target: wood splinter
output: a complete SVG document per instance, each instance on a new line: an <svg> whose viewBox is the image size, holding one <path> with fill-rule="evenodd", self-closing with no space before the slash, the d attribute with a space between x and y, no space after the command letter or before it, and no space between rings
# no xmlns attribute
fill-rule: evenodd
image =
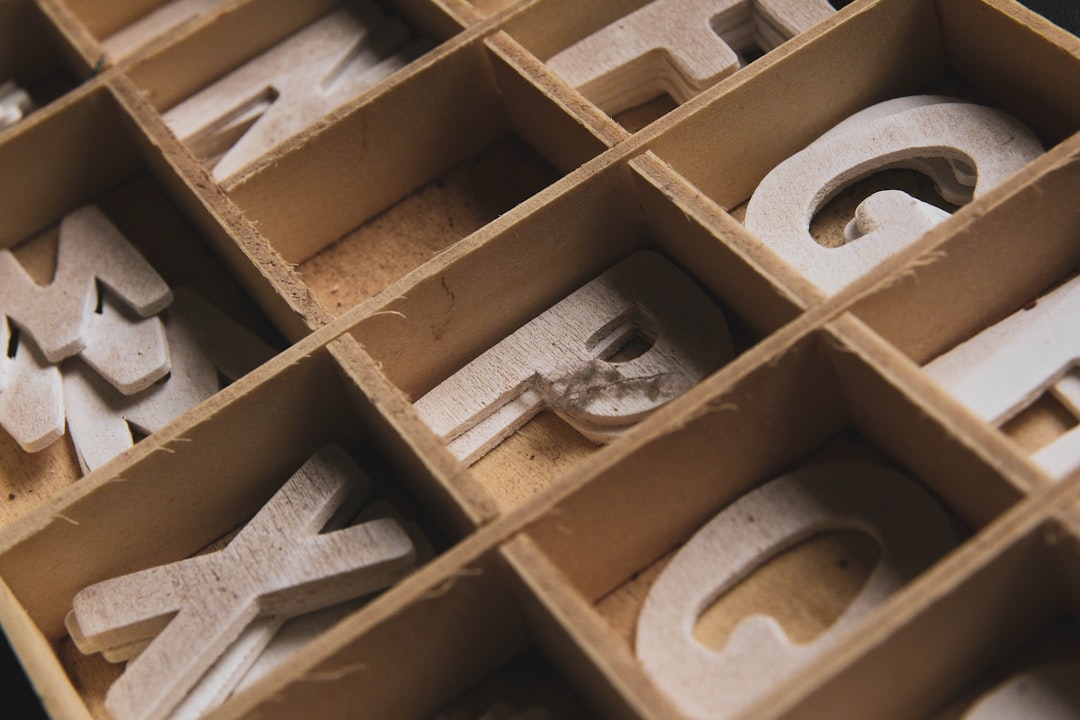
<svg viewBox="0 0 1080 720"><path fill-rule="evenodd" d="M171 714L203 676L251 624L268 617L290 617L317 610L388 587L415 564L415 548L407 532L393 519L382 519L322 534L327 523L342 514L342 505L369 489L368 481L350 457L337 446L326 446L309 459L224 549L101 582L80 590L66 619L67 628L80 652L90 653L145 646L106 693L106 709L118 720L163 720Z"/></svg>
<svg viewBox="0 0 1080 720"><path fill-rule="evenodd" d="M733 349L726 321L720 309L692 280L655 252L638 252L612 268L489 349L417 401L413 407L462 462L473 463L545 408L553 411L593 442L606 443L659 407L676 397L733 357ZM641 355L619 362L615 354L635 338L652 343Z"/></svg>

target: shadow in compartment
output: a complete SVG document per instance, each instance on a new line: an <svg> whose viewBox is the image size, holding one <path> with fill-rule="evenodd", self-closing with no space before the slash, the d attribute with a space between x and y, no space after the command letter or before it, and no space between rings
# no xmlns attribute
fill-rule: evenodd
<svg viewBox="0 0 1080 720"><path fill-rule="evenodd" d="M78 85L77 75L87 74L87 68L74 72L63 59L72 52L60 52L62 40L34 3L29 0L18 0L0 4L0 131L16 123L33 112L44 107Z"/></svg>
<svg viewBox="0 0 1080 720"><path fill-rule="evenodd" d="M480 717L489 720L594 720L597 716L590 711L576 692L552 665L536 646L532 646L516 656L489 677L457 698L430 718L430 720L475 720Z"/></svg>
<svg viewBox="0 0 1080 720"><path fill-rule="evenodd" d="M299 265L299 273L316 298L330 314L337 315L373 296L444 250L558 179L560 173L518 136L509 136L492 144L360 226Z"/></svg>

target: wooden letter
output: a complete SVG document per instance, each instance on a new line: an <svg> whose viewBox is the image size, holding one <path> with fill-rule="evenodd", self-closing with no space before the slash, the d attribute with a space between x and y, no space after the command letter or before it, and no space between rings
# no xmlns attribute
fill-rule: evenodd
<svg viewBox="0 0 1080 720"><path fill-rule="evenodd" d="M102 47L114 62L119 62L154 42L161 39L197 17L224 4L227 0L172 0L159 6L140 18L114 33L102 42Z"/></svg>
<svg viewBox="0 0 1080 720"><path fill-rule="evenodd" d="M949 520L937 502L915 482L889 469L854 462L826 464L798 470L754 489L720 512L680 550L652 587L638 619L636 646L638 657L654 680L687 716L699 720L726 718L740 711L830 648L891 594L946 553L954 541ZM862 590L835 624L813 642L802 646L790 642L774 618L756 614L737 624L723 650L715 652L698 643L692 635L698 617L709 605L777 554L822 531L853 529L870 533L880 545L881 557Z"/></svg>
<svg viewBox="0 0 1080 720"><path fill-rule="evenodd" d="M1073 372L1080 359L1080 335L1075 318L1080 305L1080 277L1072 279L1043 298L1030 310L1022 309L936 358L924 367L925 371L948 390L977 416L994 425L1001 425L1034 402L1044 391L1051 390L1076 417L1080 418L1080 399L1077 392L1077 378ZM1080 466L1080 428L1074 428L1036 452L1032 459L1054 477L1060 479Z"/></svg>
<svg viewBox="0 0 1080 720"><path fill-rule="evenodd" d="M237 175L257 160L421 54L431 45L425 41L406 45L410 32L399 20L387 16L371 1L355 2L322 18L168 111L163 118L176 135L190 146L194 154L213 166L213 176L220 181Z"/></svg>
<svg viewBox="0 0 1080 720"><path fill-rule="evenodd" d="M1041 720L1080 720L1080 664L1074 662L1046 665L1012 677L979 699L964 716L962 720L1016 720L1022 718L1029 718Z"/></svg>
<svg viewBox="0 0 1080 720"><path fill-rule="evenodd" d="M605 443L730 360L733 351L725 319L716 304L687 276L654 252L639 252L623 261L536 318L468 364L416 402L414 408L459 459L471 464L545 408L552 410L593 442ZM639 357L620 363L608 359L635 335L653 339L651 347Z"/></svg>
<svg viewBox="0 0 1080 720"><path fill-rule="evenodd" d="M58 368L48 363L28 336L14 337L6 319L0 316L0 424L26 452L38 452L63 435L65 426L61 376Z"/></svg>
<svg viewBox="0 0 1080 720"><path fill-rule="evenodd" d="M175 301L165 313L165 327L172 358L172 372L166 380L133 395L123 395L99 378L79 360L68 360L63 367L63 389L67 418L74 445L84 472L89 472L134 445L130 425L145 434L152 433L221 389L217 372L234 381L272 356L271 349L215 308L185 288L177 288Z"/></svg>
<svg viewBox="0 0 1080 720"><path fill-rule="evenodd" d="M150 643L128 666L106 695L106 707L117 720L166 718L204 674L253 621L270 616L289 617L323 608L388 586L414 563L414 547L408 536L394 520L379 520L328 533L319 534L364 478L353 461L341 449L328 445L311 458L274 496L225 549L98 583L77 593L66 624L79 649L85 653L130 646L154 637Z"/></svg>
<svg viewBox="0 0 1080 720"><path fill-rule="evenodd" d="M956 204L982 195L1042 152L1042 147L1034 134L1017 120L998 110L936 96L919 96L889 101L857 113L773 169L761 182L748 203L744 225L820 289L833 294L948 216L945 212L909 197L871 195L858 210L856 221L846 233L850 242L838 248L823 248L808 231L813 217L828 201L847 186L878 171L893 168L911 168L932 176L944 198Z"/></svg>
<svg viewBox="0 0 1080 720"><path fill-rule="evenodd" d="M33 338L49 362L56 363L87 348L89 328L98 300L96 281L103 283L141 317L148 317L164 309L172 299L171 292L160 276L95 206L85 206L63 218L60 224L55 277L50 285L41 288L23 269L9 250L0 250L0 311Z"/></svg>
<svg viewBox="0 0 1080 720"><path fill-rule="evenodd" d="M546 62L550 68L609 114L616 114L667 92L677 102L684 102L742 65L737 51L749 49L755 42L762 50L769 50L835 12L825 0L655 0L555 55Z"/></svg>
<svg viewBox="0 0 1080 720"><path fill-rule="evenodd" d="M35 109L34 103L29 95L12 81L0 82L0 131L18 122Z"/></svg>

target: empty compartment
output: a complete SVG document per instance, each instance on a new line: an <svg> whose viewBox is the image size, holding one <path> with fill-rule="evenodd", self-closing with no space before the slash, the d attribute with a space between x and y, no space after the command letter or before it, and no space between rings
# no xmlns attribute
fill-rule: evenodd
<svg viewBox="0 0 1080 720"><path fill-rule="evenodd" d="M606 113L610 114L628 131L635 132L798 34L828 20L844 2L805 0L798 2L732 2L690 3L679 0L623 0L613 3L583 5L563 0L541 0L528 6L505 23L506 30L548 66L552 72Z"/></svg>
<svg viewBox="0 0 1080 720"><path fill-rule="evenodd" d="M4 430L0 485L4 526L117 455L279 351L286 343L218 256L219 242L231 242L224 229L213 227L193 193L172 175L110 88L99 85L46 110L34 124L0 144L0 162L9 169L2 189L4 289Z"/></svg>
<svg viewBox="0 0 1080 720"><path fill-rule="evenodd" d="M1077 464L1072 432L1078 421L1070 393L1078 351L1072 349L1068 320L1080 260L1075 239L1080 229L1080 215L1072 199L1080 167L1076 160L1078 141L1073 137L1048 153L1028 182L1013 188L984 213L962 223L958 216L950 233L937 235L890 278L853 305L853 312L923 369L926 375L961 406L981 420L1001 429L1013 442L1017 452L1028 457L1056 480L1068 474Z"/></svg>
<svg viewBox="0 0 1080 720"><path fill-rule="evenodd" d="M21 0L5 3L0 9L0 131L15 124L77 86L81 78L89 74L89 69L67 40L31 0Z"/></svg>
<svg viewBox="0 0 1080 720"><path fill-rule="evenodd" d="M403 78L280 157L226 189L284 259L297 264L301 276L330 314L339 314L394 282L477 228L483 226L556 179L560 173L541 149L565 143L577 150L560 156L558 166L566 169L603 150L605 146L545 98L534 93L525 97L540 104L553 120L540 129L540 137L520 134L504 104L521 95L500 89L525 82L511 66L493 73L492 65L505 62L477 38L463 43L447 43L425 60L414 64Z"/></svg>
<svg viewBox="0 0 1080 720"><path fill-rule="evenodd" d="M847 7L834 25L790 53L724 82L703 104L649 144L652 150L720 206L732 212L789 272L791 285L807 298L833 296L947 218L957 208L975 201L985 209L992 200L979 201L1003 183L1016 187L1042 156L1080 126L1080 110L1062 87L1080 72L1075 38L1031 13L997 0L967 0L951 3L880 1ZM836 132L826 133L860 112L859 118Z"/></svg>
<svg viewBox="0 0 1080 720"><path fill-rule="evenodd" d="M471 470L450 482L480 481L504 511L546 488L660 405L687 390L798 314L798 305L734 256L696 219L674 204L664 183L619 164L583 178L566 192L546 196L543 204L523 208L473 236L388 291L385 304L368 304L351 332L385 374L414 403L420 416ZM532 351L519 343L536 343Z"/></svg>
<svg viewBox="0 0 1080 720"><path fill-rule="evenodd" d="M290 536L319 531L323 524L301 529L297 522L314 522L281 514L273 526L286 540L252 545L248 522L272 504L281 512L280 487L299 482L284 500L289 507L303 507L307 497L324 497L329 469L289 480L301 465L331 447L330 467L341 467L341 456L349 457L368 479L367 494L325 495L333 513L318 521L353 537L356 548L368 546L376 577L361 578L368 594L436 560L456 538L446 516L431 513L414 499L431 477L401 475L416 466L408 457L386 455L361 417L370 414L326 347L296 347L225 390L215 411L182 420L136 447L128 463L86 479L80 490L33 513L5 537L0 567L7 588L4 622L32 679L51 712L60 715L73 708L92 717L105 718L104 696L123 668L92 652L81 653L69 636L64 622L76 593L95 583L245 542L252 557L280 552ZM219 566L195 572L180 584L189 593L201 583L207 598L226 617L235 610L220 607L223 596L207 573L219 572L219 582L236 581L234 593L275 582L269 574L248 587L240 574ZM300 646L359 608L356 602L278 629ZM131 657L130 650L154 636L120 627L111 634L97 632L91 639L114 660ZM314 610L301 594L263 597L259 620ZM143 605L111 604L121 596L113 589L104 593L77 625L89 638L96 612L115 613ZM262 657L240 684L242 690L259 678L293 667L293 655L284 651L285 662ZM188 652L219 642L223 629L213 623L186 627L201 639ZM316 608L339 596L342 586L322 584L316 594ZM267 629L245 624L245 635L236 642L256 642ZM376 522L380 530L347 527L362 522ZM496 597L489 578L480 597ZM293 569L320 567L314 558ZM355 533L372 532L365 546ZM259 560L242 561L253 572ZM319 693L327 697L329 685L319 684ZM173 675L158 681L167 686Z"/></svg>
<svg viewBox="0 0 1080 720"><path fill-rule="evenodd" d="M642 436L581 475L507 553L533 603L533 621L548 629L549 652L590 680L587 692L601 706L645 716L662 716L678 707L692 717L715 682L702 680L695 695L682 704L648 666L657 656L657 637L671 636L667 682L676 668L692 676L708 665L710 674L753 687L739 707L715 708L720 715L743 711L859 633L882 608L903 606L927 573L963 541L1016 503L1021 493L974 448L905 394L903 386L840 334L779 332L784 345L749 369L740 363L710 379L694 399L664 418L663 430ZM852 499L876 482L891 498L866 490L866 504L897 512L893 521L870 520ZM768 483L790 473L811 475L796 495L785 496L794 481ZM648 648L640 658L644 614L651 601ZM824 488L845 478L844 501L835 501ZM672 607L687 611L658 636ZM728 660L726 673L708 664ZM904 513L925 511L925 516L900 519ZM747 621L756 612L776 619ZM710 581L710 566L723 575ZM909 492L919 503L899 499ZM741 648L724 655L730 642ZM906 564L922 552L923 562ZM549 618L563 618L554 628Z"/></svg>

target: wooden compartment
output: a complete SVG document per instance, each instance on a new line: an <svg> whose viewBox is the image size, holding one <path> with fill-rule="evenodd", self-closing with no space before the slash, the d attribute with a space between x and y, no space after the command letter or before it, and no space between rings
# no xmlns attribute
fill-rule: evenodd
<svg viewBox="0 0 1080 720"><path fill-rule="evenodd" d="M1055 48L1076 46L1077 39L1045 21L1031 20L1011 6L980 2L933 3L935 2L886 2L853 4L812 38L797 38L781 51L722 83L679 111L668 129L647 140L648 147L709 198L741 219L747 201L767 172L854 112L888 99L926 93L950 95L1001 110L1022 121L1049 150L1080 127L1080 109L1061 83L1080 72L1073 53L1062 53ZM830 295L806 284L804 275L789 267L790 285L808 299ZM879 186L868 185L857 197L838 197L836 202L853 205ZM1033 177L1023 169L1003 184L1015 187ZM838 212L822 200L816 215ZM985 208L994 201L989 197L970 203ZM761 245L752 235L746 243ZM1004 53L1017 61L1003 61ZM889 262L878 265L885 272Z"/></svg>
<svg viewBox="0 0 1080 720"><path fill-rule="evenodd" d="M643 157L644 169L616 164L561 193L551 192L474 235L386 293L386 303L365 306L366 314L350 331L388 378L414 402L466 363L587 282L638 250L652 250L672 262L708 293L724 315L737 356L797 314L798 305L733 257L694 219L674 206L663 183L645 173L653 167ZM597 446L550 413L543 413L472 466L472 475L505 511L539 491L595 452Z"/></svg>
<svg viewBox="0 0 1080 720"><path fill-rule="evenodd" d="M718 511L748 490L789 470L839 460L858 460L897 469L923 485L951 515L958 544L971 537L1023 497L980 453L900 393L886 367L840 330L794 337L786 330L777 335L787 341L771 360L734 379L737 366L720 372L678 410L667 408L645 423L660 428L635 444L609 448L588 479L564 488L557 503L503 551L533 602L533 621L552 655L587 679L582 690L613 716L675 717L671 702L654 686L634 655L634 628L648 589L681 544ZM759 609L771 612L800 643L826 629L853 598L860 581L845 576L854 571L868 574L875 561L863 537L824 533L763 564L735 590L709 621L723 628ZM901 607L933 585L933 567L881 607ZM823 585L831 570L838 592ZM855 627L871 627L872 616ZM728 388L715 394L705 393L713 387ZM849 640L862 634L853 628Z"/></svg>
<svg viewBox="0 0 1080 720"><path fill-rule="evenodd" d="M208 237L199 230L204 221L190 205L195 199L188 188L177 187L177 178L147 153L147 139L126 113L122 102L106 84L92 81L49 108L0 147L0 163L13 171L4 175L2 211L5 218L2 241L26 271L38 284L49 284L55 271L59 222L64 216L89 204L96 205L172 288L187 288L266 343L270 352L284 348L285 340L231 274ZM3 525L9 524L80 478L80 469L69 433L38 453L24 452L4 431L2 462Z"/></svg>
<svg viewBox="0 0 1080 720"><path fill-rule="evenodd" d="M681 27L683 37L692 37L694 51L678 56L678 50L662 47L660 34L639 38L642 27L631 29L633 13L646 9L649 0L622 0L613 3L583 4L560 0L540 0L523 5L505 24L506 32L541 61L548 62L577 43L594 39L594 33L611 32L609 44L598 51L597 65L604 67L616 57L625 62L616 81L599 82L594 75L580 90L590 104L610 113L626 132L633 133L660 118L697 93L690 88L704 79L690 79L694 65L718 74L714 83L737 72L765 54L780 39L773 37L763 10L755 3L732 3L725 7L713 6L715 13L688 30L685 21ZM719 52L707 46L710 40L727 45L734 57L725 72L720 72ZM619 55L621 43L642 49L639 55L623 57ZM687 7L669 6L667 12L681 17L694 11ZM585 73L586 63L572 63L562 72ZM560 78L564 85L573 85L577 75ZM809 12L807 3L794 11L802 16ZM829 0L833 8L843 7L848 2ZM660 16L647 17L646 28ZM783 4L777 4L773 9L784 12ZM558 67L552 73L560 75Z"/></svg>
<svg viewBox="0 0 1080 720"><path fill-rule="evenodd" d="M8 611L25 613L25 624L10 633L31 673L43 667L62 667L64 671L38 686L51 712L105 717L101 704L106 688L119 672L98 656L83 656L70 643L62 622L73 595L90 583L192 555L219 541L247 520L304 460L326 442L345 448L376 485L373 499L389 502L405 520L416 524L437 554L446 550L455 538L447 517L433 517L417 504L408 488L432 481L421 477L400 478L399 470L408 460L386 457L372 443L346 388L350 382L325 347L294 347L222 392L216 413L201 422L185 418L137 445L121 474L100 473L89 477L49 504L25 516L6 536L2 560ZM54 571L40 572L45 557L61 559Z"/></svg>
<svg viewBox="0 0 1080 720"><path fill-rule="evenodd" d="M41 9L31 1L6 2L0 9L0 86L9 81L28 94L33 105L23 113L28 114L47 105L75 87L91 73L91 67L76 50L66 36L50 23Z"/></svg>
<svg viewBox="0 0 1080 720"><path fill-rule="evenodd" d="M601 152L606 146L587 128L582 128L534 88L508 58L489 49L480 36L448 43L403 71L393 83L330 126L225 189L285 260L298 264L299 275L323 306L324 316L310 319L316 326L379 291L554 181L562 172Z"/></svg>
<svg viewBox="0 0 1080 720"><path fill-rule="evenodd" d="M48 230L83 202L99 202L168 278L198 284L274 345L277 355L78 483L70 448L44 463L1 447L0 622L51 717L104 720L103 697L118 668L76 652L62 622L76 592L91 582L220 547L323 442L339 441L375 476L380 492L421 525L434 546L431 561L303 646L294 657L206 717L459 718L542 705L557 718L686 719L635 656L637 618L654 580L696 532L737 499L788 471L833 460L863 460L903 472L943 507L957 542L864 617L810 666L771 685L739 718L952 718L1000 678L1062 642L1074 653L1077 612L1080 476L1052 479L1029 458L1023 434L978 420L919 366L1069 278L1077 269L1075 192L1078 161L1080 41L1009 0L856 0L822 24L677 106L660 102L614 120L551 72L543 58L645 1L597 5L548 0L389 0L380 4L435 41L433 49L306 129L237 177L219 183L164 124L168 108L345 2L226 0L125 59L107 58L105 39L166 3L15 0L0 8L0 37L10 37L9 17L35 16L48 48L0 47L0 68L69 73L81 83L0 138L1 245L48 266ZM734 357L602 448L550 413L539 415L471 467L456 459L412 404L461 367L590 280L642 249L668 259L722 309L734 340ZM1010 112L1035 130L1047 152L840 292L821 293L741 224L745 203L768 170L850 114L881 100L927 91L952 93ZM863 532L824 532L768 557L705 613L703 637L715 645L754 609L773 614L797 641L832 625L880 560L881 548ZM860 186L819 212L819 230L838 233L868 186Z"/></svg>

